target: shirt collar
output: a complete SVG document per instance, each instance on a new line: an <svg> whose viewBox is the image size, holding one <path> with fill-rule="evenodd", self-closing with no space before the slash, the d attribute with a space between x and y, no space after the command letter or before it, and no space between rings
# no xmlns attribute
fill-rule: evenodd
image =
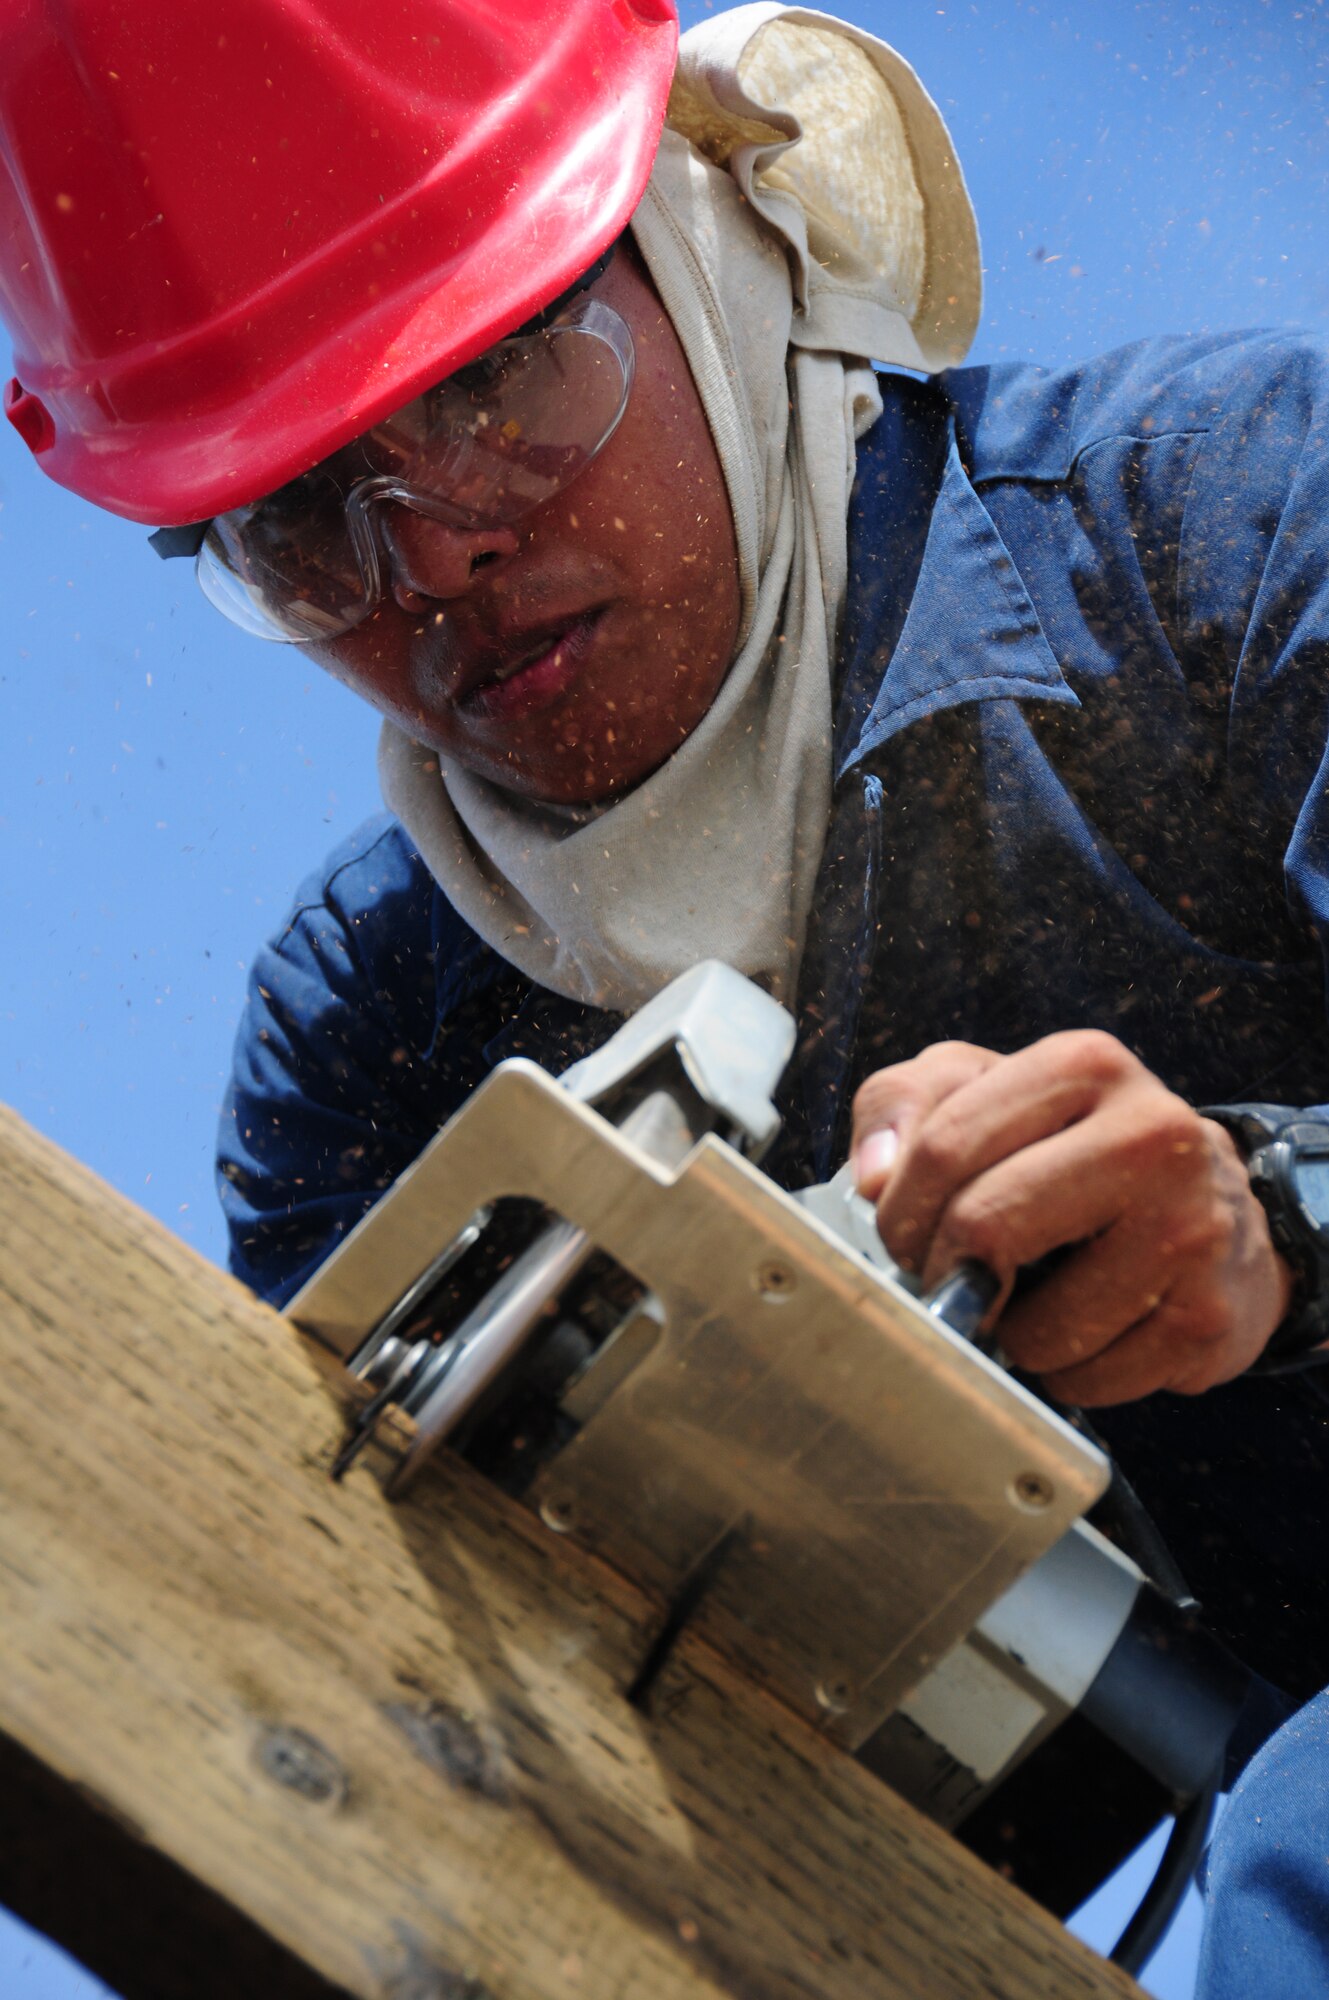
<svg viewBox="0 0 1329 2000"><path fill-rule="evenodd" d="M851 524L851 589L842 650L841 739L837 745L836 772L840 776L910 723L961 702L1005 697L1079 705L1061 671L1015 563L961 465L953 426L935 389L930 413L911 383L905 431L888 424L887 450L868 450ZM919 423L935 425L931 442L918 436Z"/></svg>

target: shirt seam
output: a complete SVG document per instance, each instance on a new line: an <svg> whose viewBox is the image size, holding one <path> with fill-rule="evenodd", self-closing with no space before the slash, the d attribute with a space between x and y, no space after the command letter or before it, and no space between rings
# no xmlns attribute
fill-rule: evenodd
<svg viewBox="0 0 1329 2000"><path fill-rule="evenodd" d="M325 879L319 897L296 902L284 927L275 943L280 946L290 936L303 916L320 911L332 916L329 898L335 884L343 873L369 859L381 844L390 839L401 824L393 818L362 852L341 862Z"/></svg>
<svg viewBox="0 0 1329 2000"><path fill-rule="evenodd" d="M1000 470L968 476L975 491L994 484L1064 485L1073 477L1076 467L1089 452L1112 443L1152 445L1180 438L1200 440L1213 435L1217 427L1212 424L1180 425L1167 430L1142 433L1126 430L1106 432L1086 440L1079 446L1065 467L1054 472L1044 472L1036 470Z"/></svg>

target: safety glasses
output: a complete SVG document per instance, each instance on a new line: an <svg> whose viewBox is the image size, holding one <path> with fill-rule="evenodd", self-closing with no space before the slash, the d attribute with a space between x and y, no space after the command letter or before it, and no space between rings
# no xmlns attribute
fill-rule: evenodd
<svg viewBox="0 0 1329 2000"><path fill-rule="evenodd" d="M634 375L634 350L628 326L612 308L583 294L537 330L508 337L316 466L252 505L234 509L208 522L196 558L196 575L205 595L227 618L255 636L290 643L328 641L355 629L380 603L390 567L382 527L384 508L398 507L463 530L514 524L570 484L606 445L624 415Z"/></svg>

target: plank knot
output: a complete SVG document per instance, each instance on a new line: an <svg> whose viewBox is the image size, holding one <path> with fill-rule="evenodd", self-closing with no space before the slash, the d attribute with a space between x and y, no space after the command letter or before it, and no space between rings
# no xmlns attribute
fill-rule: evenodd
<svg viewBox="0 0 1329 2000"><path fill-rule="evenodd" d="M454 1786L501 1803L508 1796L502 1770L500 1747L468 1715L433 1699L422 1704L395 1703L385 1706L384 1715L403 1733L417 1754Z"/></svg>
<svg viewBox="0 0 1329 2000"><path fill-rule="evenodd" d="M271 1725L264 1730L257 1745L257 1762L263 1772L281 1786L312 1802L338 1805L344 1801L349 1788L346 1772L337 1758L316 1738L307 1732L287 1725Z"/></svg>

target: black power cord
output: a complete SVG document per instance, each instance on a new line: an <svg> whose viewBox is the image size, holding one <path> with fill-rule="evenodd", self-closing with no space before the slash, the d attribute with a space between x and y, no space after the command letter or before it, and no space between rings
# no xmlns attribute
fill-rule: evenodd
<svg viewBox="0 0 1329 2000"><path fill-rule="evenodd" d="M1154 1875L1109 1955L1109 1960L1134 1976L1139 1974L1166 1937L1198 1867L1210 1827L1221 1774L1219 1770L1178 1813ZM1069 1406L1062 1411L1071 1423L1107 1454L1111 1468L1111 1485L1098 1506L1104 1527L1136 1561L1163 1594L1179 1611L1196 1613L1201 1609L1147 1508L1082 1409Z"/></svg>
<svg viewBox="0 0 1329 2000"><path fill-rule="evenodd" d="M1202 1857L1219 1788L1218 1771L1178 1813L1154 1875L1109 1955L1109 1960L1133 1976L1139 1974L1163 1941L1176 1916ZM1108 1452L1112 1482L1100 1505L1106 1518L1104 1523L1178 1609L1197 1612L1200 1608L1165 1541L1129 1479ZM1067 1411L1071 1421L1106 1452L1107 1448L1082 1410Z"/></svg>
<svg viewBox="0 0 1329 2000"><path fill-rule="evenodd" d="M1153 1878L1109 1955L1109 1961L1134 1976L1140 1973L1166 1935L1199 1864L1206 1841L1219 1784L1217 1772L1204 1789L1179 1812Z"/></svg>

